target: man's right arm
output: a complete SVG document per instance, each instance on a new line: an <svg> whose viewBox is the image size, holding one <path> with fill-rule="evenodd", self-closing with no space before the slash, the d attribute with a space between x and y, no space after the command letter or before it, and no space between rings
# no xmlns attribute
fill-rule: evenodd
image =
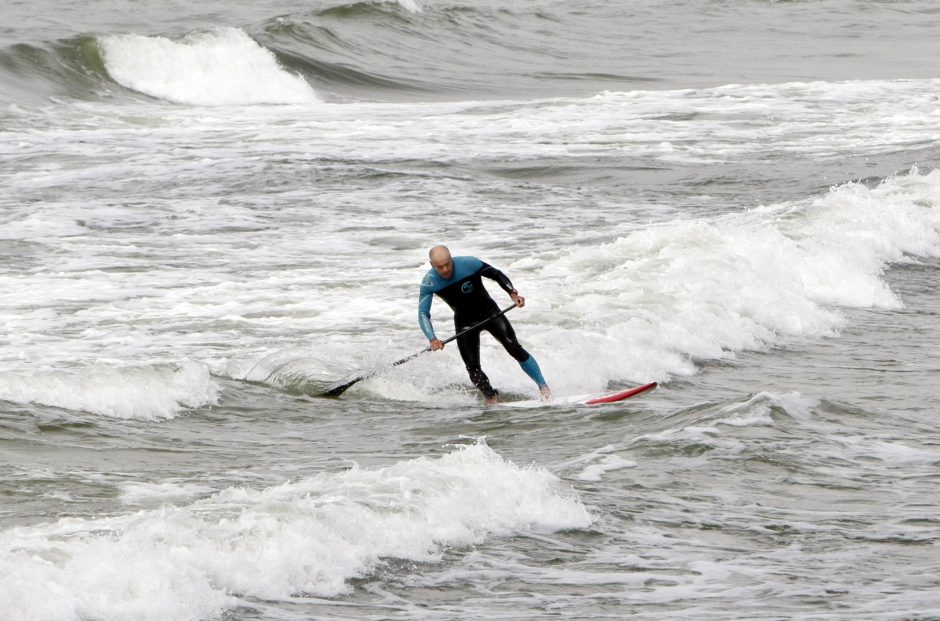
<svg viewBox="0 0 940 621"><path fill-rule="evenodd" d="M431 319L430 312L433 299L433 293L427 292L422 288L419 299L418 312L418 321L421 329L430 342L436 339Z"/></svg>
<svg viewBox="0 0 940 621"><path fill-rule="evenodd" d="M427 293L422 290L419 300L419 325L429 341L431 350L436 351L444 348L444 343L435 336L430 316L430 309L433 298L433 293Z"/></svg>

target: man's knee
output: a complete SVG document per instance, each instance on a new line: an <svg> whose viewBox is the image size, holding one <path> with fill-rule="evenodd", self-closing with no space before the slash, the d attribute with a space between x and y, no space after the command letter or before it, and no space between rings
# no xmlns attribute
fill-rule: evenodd
<svg viewBox="0 0 940 621"><path fill-rule="evenodd" d="M517 341L513 340L506 343L506 351L518 362L523 362L531 356Z"/></svg>

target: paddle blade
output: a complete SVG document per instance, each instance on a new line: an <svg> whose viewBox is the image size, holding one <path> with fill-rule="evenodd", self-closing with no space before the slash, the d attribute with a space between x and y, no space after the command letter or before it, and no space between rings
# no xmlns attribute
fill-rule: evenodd
<svg viewBox="0 0 940 621"><path fill-rule="evenodd" d="M321 396L328 397L338 397L349 388L364 378L358 377L354 379L345 383L332 388L323 393Z"/></svg>

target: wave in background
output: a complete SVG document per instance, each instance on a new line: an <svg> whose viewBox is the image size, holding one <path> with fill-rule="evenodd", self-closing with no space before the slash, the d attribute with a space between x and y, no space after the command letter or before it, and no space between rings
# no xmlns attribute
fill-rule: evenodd
<svg viewBox="0 0 940 621"><path fill-rule="evenodd" d="M269 103L309 103L317 100L313 88L340 99L463 98L501 90L531 96L551 92L556 84L549 75L549 89L537 87L545 75L544 58L550 57L549 68L566 61L566 46L589 42L586 24L577 26L575 40L549 36L548 32L536 32L532 42L524 43L514 35L529 26L530 19L563 21L564 17L548 18L531 9L510 10L503 7L469 6L424 7L413 0L394 2L361 2L272 17L256 25L226 26L207 31L212 25L196 22L186 34L153 35L141 30L121 33L99 32L53 41L25 41L0 50L0 75L17 87L1 95L10 102L41 100L52 95L94 100L139 93L185 105L219 105ZM578 66L587 64L581 53L572 66L559 72L567 80L605 85L635 83L631 78L603 75L595 69L580 77ZM512 67L503 70L492 63L492 58L512 59Z"/></svg>
<svg viewBox="0 0 940 621"><path fill-rule="evenodd" d="M142 93L186 104L306 102L311 96L301 79L327 100L378 100L532 98L585 95L605 90L699 87L730 83L935 77L930 46L940 45L930 37L897 38L893 33L908 27L914 14L928 33L939 18L928 2L907 2L904 11L880 5L859 11L827 6L830 19L822 19L799 3L714 3L691 20L682 2L595 3L587 9L564 1L457 4L402 0L395 2L352 2L264 17L263 9L231 6L221 24L207 22L207 13L188 14L187 7L178 7L176 20L157 11L152 15L136 6L111 7L102 26L88 21L93 11L73 16L86 34L75 38L73 29L59 39L22 39L0 50L0 73L7 88L0 96L10 102L34 102L52 96L98 99ZM105 69L99 46L110 59ZM831 37L831 28L840 28L840 37ZM800 59L788 58L798 46Z"/></svg>
<svg viewBox="0 0 940 621"><path fill-rule="evenodd" d="M531 70L538 74L544 53L563 59L561 48L571 42L555 41L558 52L546 52L544 45L553 40L541 35L530 45L519 45L512 32L525 28L531 13L483 7L457 6L427 10L411 0L399 2L363 2L274 17L257 26L223 27L208 31L203 23L184 35L151 35L137 32L97 33L48 42L24 42L0 50L0 70L17 88L1 96L11 101L36 101L52 95L94 100L138 93L184 105L247 105L259 103L315 103L314 88L327 91L334 98L451 98L486 93L524 80L530 89L538 82L526 74ZM519 67L503 77L493 71L492 57L511 58ZM546 92L542 88L529 92L529 96Z"/></svg>
<svg viewBox="0 0 940 621"><path fill-rule="evenodd" d="M84 35L46 44L18 44L0 51L0 74L6 87L0 97L8 103L40 103L52 97L88 100L134 99L141 94L175 104L194 105L311 104L319 101L313 89L303 77L284 69L271 51L261 46L238 28L217 28L209 31L197 30L179 39L135 34Z"/></svg>
<svg viewBox="0 0 940 621"><path fill-rule="evenodd" d="M229 28L191 35L179 42L161 37L146 37L138 35L113 35L102 38L99 43L107 71L112 78L126 88L175 103L194 105L230 105L316 103L317 97L303 77L284 72L271 52L261 47L241 30Z"/></svg>
<svg viewBox="0 0 940 621"><path fill-rule="evenodd" d="M619 367L625 377L641 378L651 359L661 363L652 378L675 373L692 373L692 360L712 360L743 351L767 348L784 343L790 338L831 336L843 324L839 308L900 308L901 302L881 277L889 264L915 257L940 257L940 212L934 207L940 200L940 171L923 176L916 172L888 180L872 189L856 182L842 186L811 202L757 208L743 213L693 221L678 221L650 227L600 246L576 250L537 270L545 282L556 283L544 293L584 331L594 336L581 354L586 359L595 348L594 360L604 359L606 350L618 352L605 363ZM568 337L577 344L573 334L559 337L550 347L560 347ZM636 354L636 359L624 365L622 349Z"/></svg>
<svg viewBox="0 0 940 621"><path fill-rule="evenodd" d="M175 365L156 365L135 367L117 366L100 363L86 368L63 371L34 370L30 372L0 372L0 399L23 404L32 403L117 418L149 420L173 418L182 411L214 404L218 401L219 386L211 379L206 366L190 362Z"/></svg>

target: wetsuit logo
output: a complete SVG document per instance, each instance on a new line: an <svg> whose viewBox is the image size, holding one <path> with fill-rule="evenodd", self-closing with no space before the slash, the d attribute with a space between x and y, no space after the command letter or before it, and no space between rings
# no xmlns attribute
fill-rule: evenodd
<svg viewBox="0 0 940 621"><path fill-rule="evenodd" d="M461 287L461 291L466 294L467 293L471 293L473 290L473 283L469 281L463 283Z"/></svg>

